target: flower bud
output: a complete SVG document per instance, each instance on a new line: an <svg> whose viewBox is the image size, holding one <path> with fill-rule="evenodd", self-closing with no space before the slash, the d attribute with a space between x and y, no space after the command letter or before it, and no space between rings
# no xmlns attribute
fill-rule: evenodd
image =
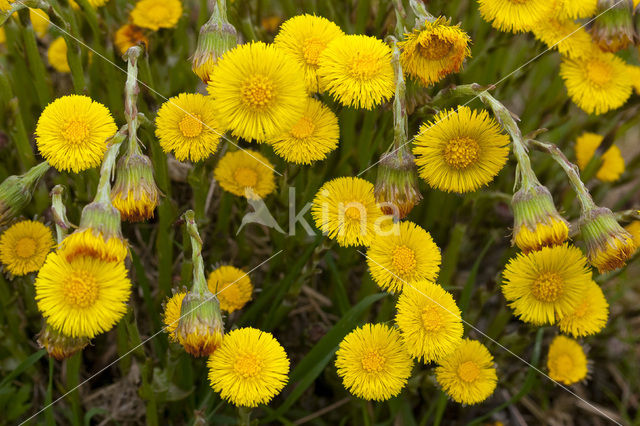
<svg viewBox="0 0 640 426"><path fill-rule="evenodd" d="M415 158L408 149L402 147L398 150L395 150L389 153L385 153L381 158L375 190L376 201L379 203L384 214L394 216L397 220L405 218L411 211L415 205L421 201L422 196L418 188L417 175L415 163Z"/></svg>
<svg viewBox="0 0 640 426"><path fill-rule="evenodd" d="M514 229L512 243L516 245L525 253L538 250L544 247L550 247L563 244L568 239L569 229L567 221L556 210L552 197L547 188L541 185L521 189L514 194L512 201L512 207L514 215Z"/></svg>
<svg viewBox="0 0 640 426"><path fill-rule="evenodd" d="M37 341L40 347L46 349L50 356L58 360L62 360L71 356L85 348L89 343L89 339L85 337L74 338L63 334L46 323L37 337Z"/></svg>
<svg viewBox="0 0 640 426"><path fill-rule="evenodd" d="M219 7L219 3L216 2L210 19L201 27L196 50L192 59L192 71L206 84L209 80L209 76L218 60L224 53L237 45L237 30L227 21L225 9Z"/></svg>
<svg viewBox="0 0 640 426"><path fill-rule="evenodd" d="M224 331L223 326L219 303L216 297L208 290L201 292L191 290L187 293L182 302L180 317L177 329L175 331L178 340L187 352L196 357L209 356L218 348L222 341Z"/></svg>
<svg viewBox="0 0 640 426"><path fill-rule="evenodd" d="M120 212L122 219L131 222L143 221L153 217L154 211L158 204L159 192L153 174L153 170L150 159L145 155L137 153L124 156L119 160L117 169L116 180L111 194L113 206L117 208Z"/></svg>
<svg viewBox="0 0 640 426"><path fill-rule="evenodd" d="M47 162L43 162L38 165L33 167L25 174L18 176L14 175L7 178L0 185L0 226L4 226L20 213L26 207L30 201L34 190L40 179L50 167Z"/></svg>
<svg viewBox="0 0 640 426"><path fill-rule="evenodd" d="M632 0L598 0L598 8L596 14L598 16L590 29L593 40L601 50L609 52L616 52L626 48L629 44L633 44L637 39L632 16L633 10L633 5Z"/></svg>
<svg viewBox="0 0 640 426"><path fill-rule="evenodd" d="M598 269L602 273L615 270L625 265L626 261L634 254L636 247L632 235L619 224L610 209L599 207L601 208L595 208L583 214L580 220L580 230L587 247L587 255L590 263Z"/></svg>

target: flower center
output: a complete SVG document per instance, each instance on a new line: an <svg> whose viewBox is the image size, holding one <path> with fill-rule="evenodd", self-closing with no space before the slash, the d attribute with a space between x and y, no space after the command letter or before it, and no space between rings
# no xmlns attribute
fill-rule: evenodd
<svg viewBox="0 0 640 426"><path fill-rule="evenodd" d="M551 272L545 272L538 277L533 284L532 289L533 296L539 301L548 302L554 302L563 294L563 282L561 277L557 273Z"/></svg>
<svg viewBox="0 0 640 426"><path fill-rule="evenodd" d="M197 137L202 133L203 126L200 114L185 114L181 120L178 125L179 129L183 136L190 138Z"/></svg>
<svg viewBox="0 0 640 426"><path fill-rule="evenodd" d="M467 137L453 138L448 142L444 150L445 162L450 166L457 169L465 169L476 162L479 158L480 146L474 139Z"/></svg>
<svg viewBox="0 0 640 426"><path fill-rule="evenodd" d="M564 354L559 356L558 356L555 363L557 369L561 374L570 372L573 368L573 362L570 356Z"/></svg>
<svg viewBox="0 0 640 426"><path fill-rule="evenodd" d="M595 86L601 88L608 84L612 80L612 75L610 66L606 63L602 61L598 60L590 60L587 65L587 77L590 82Z"/></svg>
<svg viewBox="0 0 640 426"><path fill-rule="evenodd" d="M480 370L476 363L471 361L467 361L461 364L460 364L457 370L457 373L460 379L468 383L475 381L480 374Z"/></svg>
<svg viewBox="0 0 640 426"><path fill-rule="evenodd" d="M18 257L24 259L32 257L35 254L37 245L36 246L36 241L32 238L25 237L20 239L17 243L15 247L15 252Z"/></svg>
<svg viewBox="0 0 640 426"><path fill-rule="evenodd" d="M442 326L442 317L440 312L437 306L431 305L426 307L422 311L422 321L424 329L429 332L434 332L439 330Z"/></svg>
<svg viewBox="0 0 640 426"><path fill-rule="evenodd" d="M233 285L235 283L230 282L224 283L219 284L217 288L217 292L219 292L218 297L224 299L232 304L236 304L241 298L241 294L239 288L239 286Z"/></svg>
<svg viewBox="0 0 640 426"><path fill-rule="evenodd" d="M325 49L326 45L323 40L313 37L304 40L302 50L303 56L307 64L316 66L318 64L318 60L320 53Z"/></svg>
<svg viewBox="0 0 640 426"><path fill-rule="evenodd" d="M359 220L361 219L361 215L360 208L352 205L352 206L347 207L345 210L345 216L350 219L353 220Z"/></svg>
<svg viewBox="0 0 640 426"><path fill-rule="evenodd" d="M447 56L451 50L453 46L451 42L442 39L436 36L429 36L422 40L419 44L419 51L420 55L426 59L431 60L436 60L441 59Z"/></svg>
<svg viewBox="0 0 640 426"><path fill-rule="evenodd" d="M399 245L394 247L392 255L392 263L394 268L394 272L401 276L407 275L414 271L416 265L415 252L410 248L404 245Z"/></svg>
<svg viewBox="0 0 640 426"><path fill-rule="evenodd" d="M262 369L262 362L255 354L251 353L247 353L238 356L235 361L233 365L234 371L245 378L249 378L254 377L260 373Z"/></svg>
<svg viewBox="0 0 640 426"><path fill-rule="evenodd" d="M369 54L363 54L356 52L355 57L351 63L350 70L351 76L359 80L367 80L372 78L379 72L380 68L380 62L373 56Z"/></svg>
<svg viewBox="0 0 640 426"><path fill-rule="evenodd" d="M246 167L238 167L234 172L234 178L240 187L253 187L257 184L258 180L258 174L254 169Z"/></svg>
<svg viewBox="0 0 640 426"><path fill-rule="evenodd" d="M78 271L74 271L73 275L69 277L63 286L63 292L66 300L69 304L79 308L90 308L97 300L99 290L94 275L85 270L80 270Z"/></svg>
<svg viewBox="0 0 640 426"><path fill-rule="evenodd" d="M291 130L291 134L294 138L299 139L304 139L312 135L313 131L315 130L315 126L311 119L305 116L303 116L293 127Z"/></svg>
<svg viewBox="0 0 640 426"><path fill-rule="evenodd" d="M167 7L165 7L163 3L159 2L151 6L147 11L147 15L149 19L153 20L158 23L162 23L170 18L170 13Z"/></svg>
<svg viewBox="0 0 640 426"><path fill-rule="evenodd" d="M70 120L66 125L62 131L62 134L65 140L73 144L78 144L83 142L87 138L89 134L89 130L88 126L84 121L76 120Z"/></svg>
<svg viewBox="0 0 640 426"><path fill-rule="evenodd" d="M273 86L269 78L259 75L255 75L246 79L241 89L241 95L244 103L249 107L255 109L262 109L268 106L274 98L275 94Z"/></svg>
<svg viewBox="0 0 640 426"><path fill-rule="evenodd" d="M374 350L369 352L363 357L362 362L362 368L368 372L379 372L383 370L385 362L385 357L380 354L377 350Z"/></svg>

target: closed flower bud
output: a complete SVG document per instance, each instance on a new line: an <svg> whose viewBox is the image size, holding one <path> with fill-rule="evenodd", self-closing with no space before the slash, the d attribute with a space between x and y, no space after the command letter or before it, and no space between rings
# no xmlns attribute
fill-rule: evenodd
<svg viewBox="0 0 640 426"><path fill-rule="evenodd" d="M580 230L587 247L587 255L590 262L595 267L602 273L615 270L625 265L627 260L634 254L636 247L632 235L619 224L610 209L599 207L601 208L595 208L583 214L580 221Z"/></svg>
<svg viewBox="0 0 640 426"><path fill-rule="evenodd" d="M113 204L120 212L122 219L131 222L143 221L153 217L154 211L158 204L159 192L153 174L153 170L150 159L145 155L138 153L124 156L119 160L117 169L116 180L111 195Z"/></svg>
<svg viewBox="0 0 640 426"><path fill-rule="evenodd" d="M211 17L208 22L201 27L196 49L192 61L192 71L206 84L209 80L209 76L218 60L224 53L237 45L237 30L227 21L225 9L219 7L220 2L216 2L214 6L214 10Z"/></svg>
<svg viewBox="0 0 640 426"><path fill-rule="evenodd" d="M599 0L598 3L597 17L590 30L594 41L602 51L615 52L626 48L629 44L633 44L637 39L632 16L633 12L633 4L632 0Z"/></svg>
<svg viewBox="0 0 640 426"><path fill-rule="evenodd" d="M192 355L198 357L211 355L221 345L224 331L219 303L216 297L208 290L200 292L191 290L184 298L182 302L180 318L177 328L175 332L179 343L183 346L186 351Z"/></svg>
<svg viewBox="0 0 640 426"><path fill-rule="evenodd" d="M383 212L387 215L392 215L397 219L403 219L410 213L414 206L421 201L422 196L418 189L417 176L414 156L406 148L401 148L397 151L393 151L389 153L383 154L378 171L378 175L375 190L376 201L380 204Z"/></svg>
<svg viewBox="0 0 640 426"><path fill-rule="evenodd" d="M43 162L38 165L33 167L25 174L18 176L10 176L4 180L0 186L0 226L4 226L20 213L25 206L30 202L34 190L40 179L50 167L47 162Z"/></svg>
<svg viewBox="0 0 640 426"><path fill-rule="evenodd" d="M71 356L85 348L89 343L89 339L86 337L80 337L76 338L64 335L46 323L37 337L37 341L41 348L46 349L49 355L57 360L62 360Z"/></svg>
<svg viewBox="0 0 640 426"><path fill-rule="evenodd" d="M512 243L516 245L525 253L538 250L544 247L550 247L563 244L568 238L569 229L567 221L556 210L552 197L547 188L541 185L521 189L514 194L512 201L512 207L514 215L514 227Z"/></svg>

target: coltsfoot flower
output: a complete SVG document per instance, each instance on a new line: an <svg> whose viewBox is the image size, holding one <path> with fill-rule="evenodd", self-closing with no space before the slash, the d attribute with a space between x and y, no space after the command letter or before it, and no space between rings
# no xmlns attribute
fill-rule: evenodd
<svg viewBox="0 0 640 426"><path fill-rule="evenodd" d="M146 28L156 31L162 28L172 28L176 26L183 12L182 2L179 0L139 0L135 5L130 15L131 20L133 24L139 27Z"/></svg>
<svg viewBox="0 0 640 426"><path fill-rule="evenodd" d="M224 330L219 303L216 297L208 291L203 292L193 291L189 291L182 300L179 321L175 333L178 341L188 353L196 357L208 356L214 353L221 344L223 339Z"/></svg>
<svg viewBox="0 0 640 426"><path fill-rule="evenodd" d="M53 236L50 228L41 223L36 221L26 220L14 224L2 233L0 237L0 260L11 274L19 276L38 271L44 263L48 253L53 248L54 244Z"/></svg>
<svg viewBox="0 0 640 426"><path fill-rule="evenodd" d="M404 219L418 203L423 199L419 189L417 171L415 163L415 158L406 146L382 155L378 168L378 174L375 187L375 196L384 214L394 216L397 220Z"/></svg>
<svg viewBox="0 0 640 426"><path fill-rule="evenodd" d="M566 385L571 385L577 383L586 379L588 372L588 363L586 355L583 349L578 342L570 338L561 335L557 335L550 345L548 354L547 367L549 371L549 377L553 380Z"/></svg>
<svg viewBox="0 0 640 426"><path fill-rule="evenodd" d="M570 334L575 337L581 337L598 333L605 327L609 313L607 301L599 285L593 281L591 281L582 299L571 313L567 314L558 322L558 326L563 333Z"/></svg>
<svg viewBox="0 0 640 426"><path fill-rule="evenodd" d="M230 313L241 309L251 300L253 288L249 275L240 269L227 265L223 265L211 272L207 281L208 287L212 294L216 295L220 303L221 310Z"/></svg>
<svg viewBox="0 0 640 426"><path fill-rule="evenodd" d="M587 254L590 263L597 268L600 273L611 271L623 267L635 252L636 248L632 235L619 225L610 209L604 208L595 208L583 214L580 220L580 231L587 246Z"/></svg>
<svg viewBox="0 0 640 426"><path fill-rule="evenodd" d="M223 189L235 195L252 199L263 198L275 191L276 186L273 166L269 160L257 151L245 150L238 150L240 151L227 152L219 161L214 171L214 177Z"/></svg>
<svg viewBox="0 0 640 426"><path fill-rule="evenodd" d="M178 338L176 332L180 320L182 303L186 295L186 291L179 290L174 292L174 293L165 303L163 316L164 330L168 333L170 341L178 342Z"/></svg>
<svg viewBox="0 0 640 426"><path fill-rule="evenodd" d="M67 46L64 37L58 37L51 43L47 51L47 57L50 65L57 71L63 73L70 73L70 68L68 63L67 54Z"/></svg>
<svg viewBox="0 0 640 426"><path fill-rule="evenodd" d="M116 180L111 195L113 206L119 210L123 220L134 222L143 221L153 217L155 208L157 207L159 198L159 190L155 182L153 170L150 159L145 155L135 152L131 154L123 156L118 162Z"/></svg>
<svg viewBox="0 0 640 426"><path fill-rule="evenodd" d="M596 178L604 182L613 182L619 179L622 174L625 170L625 162L620 150L616 145L611 145L601 156L602 163L596 174ZM574 148L578 165L581 170L585 169L593 157L604 138L600 135L588 132L585 132L578 137Z"/></svg>
<svg viewBox="0 0 640 426"><path fill-rule="evenodd" d="M551 12L553 4L553 2L546 0L478 0L479 9L480 13L484 19L492 24L492 26L502 31L522 32L531 30L534 25Z"/></svg>
<svg viewBox="0 0 640 426"><path fill-rule="evenodd" d="M125 24L116 31L114 35L114 43L121 55L125 54L129 48L141 44L145 45L145 50L148 49L149 41L140 27L132 24Z"/></svg>
<svg viewBox="0 0 640 426"><path fill-rule="evenodd" d="M69 357L82 350L89 344L90 340L86 337L73 337L67 336L61 333L47 324L45 324L41 332L38 334L37 341L40 347L46 349L49 355L59 361Z"/></svg>

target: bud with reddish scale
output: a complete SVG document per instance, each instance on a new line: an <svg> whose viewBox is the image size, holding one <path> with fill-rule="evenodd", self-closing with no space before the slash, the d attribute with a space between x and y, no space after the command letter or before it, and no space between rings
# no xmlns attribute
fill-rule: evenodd
<svg viewBox="0 0 640 426"><path fill-rule="evenodd" d="M421 201L422 196L418 188L418 183L415 162L415 158L407 148L403 146L388 153L383 154L380 161L375 189L375 194L377 202L379 203L384 214L393 216L397 220L405 218L411 211L415 205Z"/></svg>
<svg viewBox="0 0 640 426"><path fill-rule="evenodd" d="M515 193L512 200L512 207L514 215L514 227L512 244L517 246L525 253L538 250L544 247L550 247L563 244L568 238L569 230L568 223L558 212L554 204L551 194L545 186L536 183L536 185L524 187Z"/></svg>
<svg viewBox="0 0 640 426"><path fill-rule="evenodd" d="M601 273L615 270L624 266L634 253L636 248L632 235L619 224L610 209L598 207L587 211L582 216L580 220L580 230L587 247L587 255L590 262Z"/></svg>
<svg viewBox="0 0 640 426"><path fill-rule="evenodd" d="M150 159L145 155L138 152L131 153L133 154L123 156L118 162L116 180L111 195L113 206L119 210L121 215L122 219L131 222L137 222L146 220L153 217L154 211L158 204L159 195L159 191L155 182L153 170Z"/></svg>
<svg viewBox="0 0 640 426"><path fill-rule="evenodd" d="M37 337L37 341L40 347L46 349L49 355L59 361L70 357L85 348L89 343L89 339L85 337L76 338L67 336L45 323L44 327Z"/></svg>
<svg viewBox="0 0 640 426"><path fill-rule="evenodd" d="M47 162L43 162L33 167L25 174L18 176L14 175L7 178L0 185L0 226L6 225L24 209L30 201L34 190L40 179L50 167Z"/></svg>
<svg viewBox="0 0 640 426"><path fill-rule="evenodd" d="M636 42L637 36L634 26L633 17L633 4L632 0L598 0L598 4L597 17L590 30L593 40L601 50L609 52L616 52L623 49Z"/></svg>

